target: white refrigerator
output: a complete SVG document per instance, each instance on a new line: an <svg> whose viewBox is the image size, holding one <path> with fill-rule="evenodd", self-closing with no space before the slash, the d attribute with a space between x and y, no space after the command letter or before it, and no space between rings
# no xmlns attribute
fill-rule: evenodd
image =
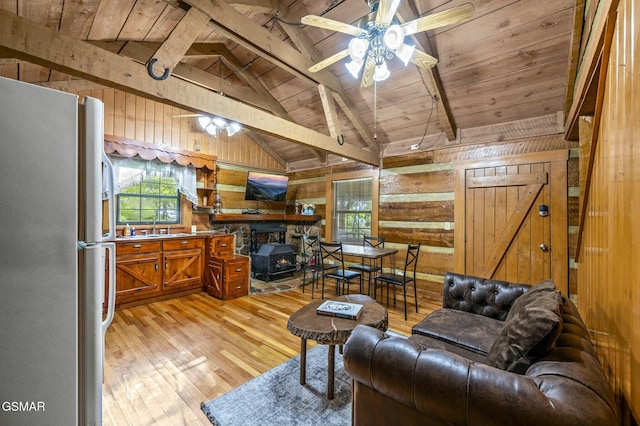
<svg viewBox="0 0 640 426"><path fill-rule="evenodd" d="M103 233L103 186L112 198L113 172L103 149L103 103L97 99L85 98L79 103L78 96L0 77L0 425L99 425L102 421L102 391L104 334L113 316L115 286L114 281L115 246L111 242L113 231L113 214L109 215L108 232ZM103 307L106 298L109 306L105 314ZM106 211L113 211L111 198ZM110 283L104 283L107 270ZM105 297L105 285L110 294Z"/></svg>

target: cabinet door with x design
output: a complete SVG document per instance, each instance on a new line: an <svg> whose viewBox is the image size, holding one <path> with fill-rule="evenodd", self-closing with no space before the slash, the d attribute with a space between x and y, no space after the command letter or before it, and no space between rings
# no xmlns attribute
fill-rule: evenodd
<svg viewBox="0 0 640 426"><path fill-rule="evenodd" d="M164 292L180 291L201 288L203 283L204 257L204 246L205 244L203 239L177 239L179 240L165 241L163 244L163 286Z"/></svg>

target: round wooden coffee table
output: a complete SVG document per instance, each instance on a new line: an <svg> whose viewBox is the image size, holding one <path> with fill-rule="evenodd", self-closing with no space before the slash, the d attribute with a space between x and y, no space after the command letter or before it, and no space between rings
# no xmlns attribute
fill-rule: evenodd
<svg viewBox="0 0 640 426"><path fill-rule="evenodd" d="M300 384L304 385L306 381L306 359L307 339L313 340L320 344L329 345L328 354L328 370L327 399L334 399L335 345L344 345L354 328L358 325L362 324L377 328L382 331L387 331L388 321L387 309L368 296L359 294L354 294L331 298L332 300L363 304L363 309L358 319L354 320L321 315L317 314L316 310L323 300L312 302L300 309L290 316L287 327L290 332L301 339L300 368Z"/></svg>

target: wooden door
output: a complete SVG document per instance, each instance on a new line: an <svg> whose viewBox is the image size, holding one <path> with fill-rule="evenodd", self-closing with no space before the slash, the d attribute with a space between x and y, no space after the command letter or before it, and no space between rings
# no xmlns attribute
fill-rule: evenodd
<svg viewBox="0 0 640 426"><path fill-rule="evenodd" d="M500 279L508 281L534 284L544 279L553 278L558 287L566 293L568 288L567 201L567 166L568 152L563 150L492 159L456 163L455 226L455 243L454 260L456 271L477 276ZM541 216L539 212L545 205L549 216Z"/></svg>

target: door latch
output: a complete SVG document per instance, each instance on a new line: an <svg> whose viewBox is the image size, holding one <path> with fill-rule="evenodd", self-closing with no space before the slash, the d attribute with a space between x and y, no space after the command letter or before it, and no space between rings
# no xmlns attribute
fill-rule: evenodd
<svg viewBox="0 0 640 426"><path fill-rule="evenodd" d="M543 252L547 252L549 249L549 248L546 244L542 243L539 246L539 247Z"/></svg>

